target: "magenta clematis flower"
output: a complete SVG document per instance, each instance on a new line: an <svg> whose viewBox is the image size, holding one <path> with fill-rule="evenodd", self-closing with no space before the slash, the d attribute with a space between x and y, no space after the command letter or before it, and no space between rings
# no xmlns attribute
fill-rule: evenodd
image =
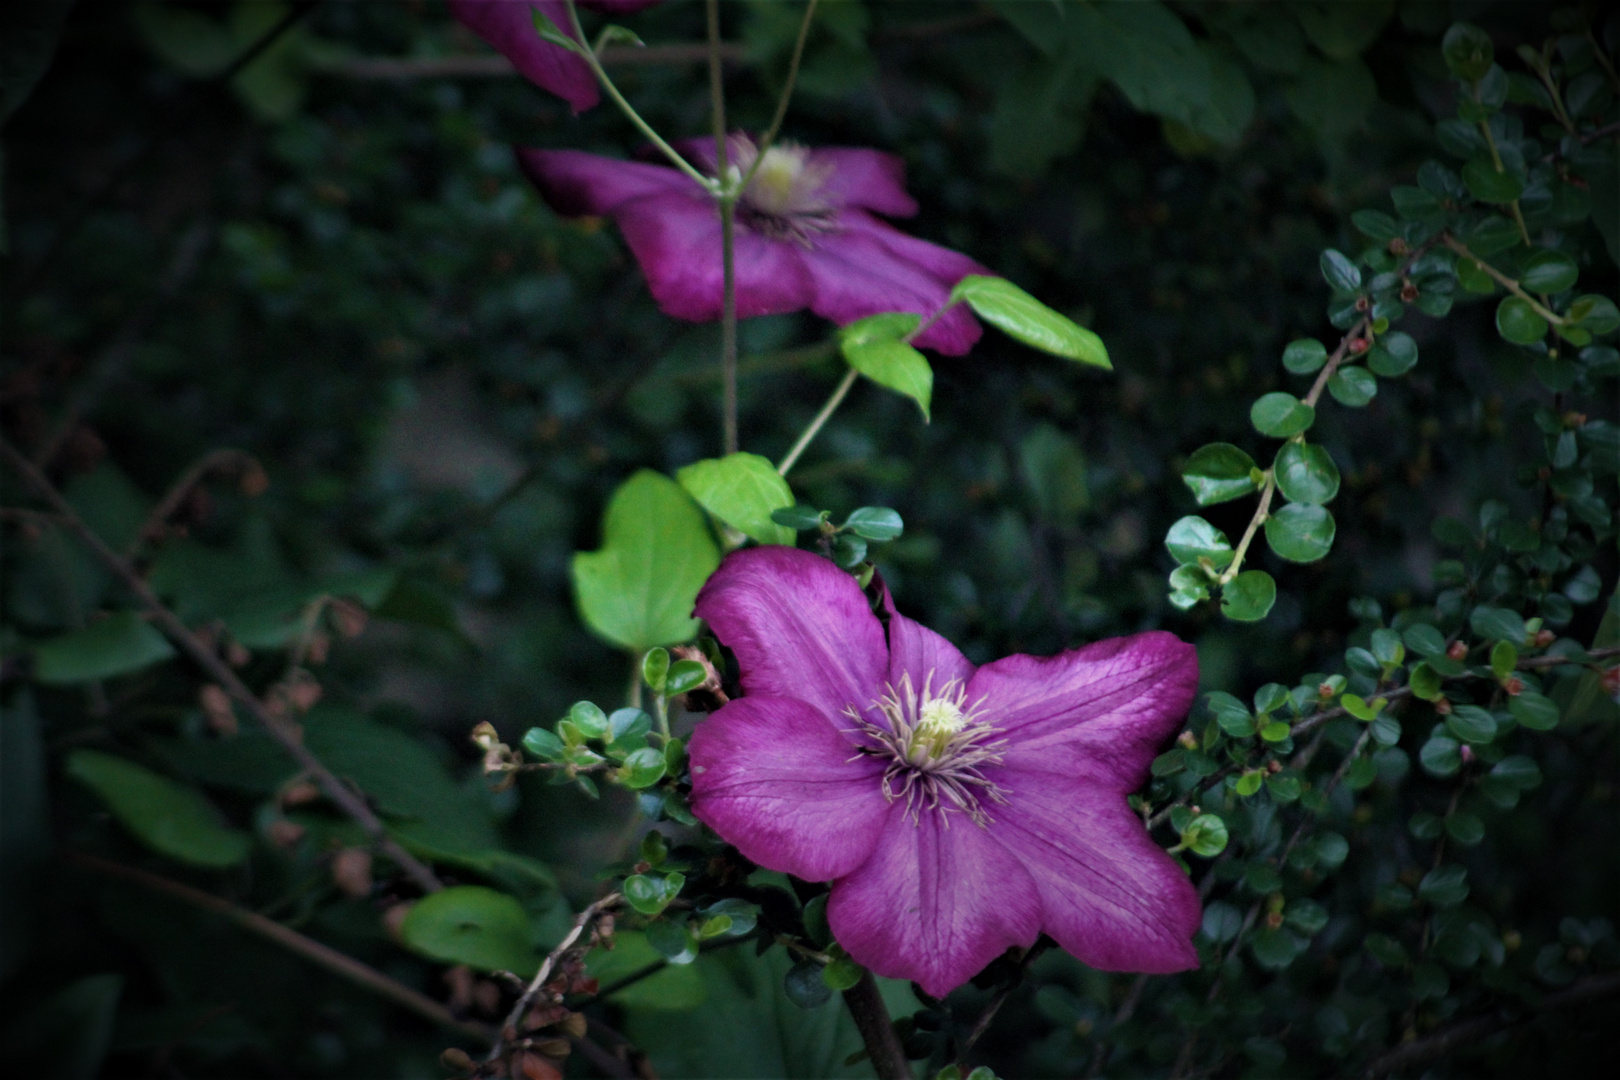
<svg viewBox="0 0 1620 1080"><path fill-rule="evenodd" d="M878 313L898 311L930 316L946 303L951 288L964 276L989 272L968 257L902 233L873 215L911 216L918 206L904 189L904 164L892 155L864 148L809 148L781 142L772 146L736 206L735 262L737 312L743 318L806 309L841 325ZM519 150L520 162L553 208L564 215L612 215L646 275L653 296L667 315L694 321L712 321L721 317L723 298L721 223L715 200L693 178L670 166L606 158L578 151ZM957 305L919 336L915 343L949 355L964 355L981 334L981 327L965 307ZM676 144L682 154L708 176L717 173L714 140L695 139ZM747 172L759 156L754 143L745 136L732 136L728 144L728 166L737 177Z"/></svg>
<svg viewBox="0 0 1620 1080"><path fill-rule="evenodd" d="M886 628L853 579L814 554L772 545L730 554L699 595L696 612L737 656L744 693L698 725L690 744L694 814L755 863L811 881L833 881L827 912L835 937L854 959L880 975L915 980L930 994L943 997L1011 946L1030 946L1043 931L1083 962L1099 969L1167 973L1198 965L1191 939L1200 924L1200 903L1184 872L1151 839L1124 799L1144 780L1153 755L1186 715L1196 689L1197 663L1193 647L1162 631L1106 640L1047 659L1017 654L977 668L946 640L888 607Z"/></svg>
<svg viewBox="0 0 1620 1080"><path fill-rule="evenodd" d="M507 57L521 75L568 102L576 114L598 104L599 92L596 78L586 61L562 47L540 39L534 25L532 13L537 8L564 33L573 36L565 0L447 0L452 15ZM578 0L580 6L610 15L625 15L653 5L661 0Z"/></svg>

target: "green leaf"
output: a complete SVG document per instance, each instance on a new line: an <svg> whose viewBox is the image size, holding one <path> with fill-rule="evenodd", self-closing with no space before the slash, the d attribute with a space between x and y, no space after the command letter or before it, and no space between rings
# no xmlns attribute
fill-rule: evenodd
<svg viewBox="0 0 1620 1080"><path fill-rule="evenodd" d="M1571 304L1568 313L1569 319L1586 331L1596 336L1607 334L1620 327L1620 308L1609 297L1596 294L1578 296Z"/></svg>
<svg viewBox="0 0 1620 1080"><path fill-rule="evenodd" d="M1412 668L1408 681L1414 695L1424 700L1435 701L1441 696L1441 677L1429 663L1423 661Z"/></svg>
<svg viewBox="0 0 1620 1080"><path fill-rule="evenodd" d="M1227 617L1236 621L1257 621L1263 619L1271 609L1276 599L1276 585L1270 575L1260 570L1249 570L1239 574L1222 587L1222 611Z"/></svg>
<svg viewBox="0 0 1620 1080"><path fill-rule="evenodd" d="M636 652L689 640L699 626L691 614L698 590L719 564L719 552L697 507L676 483L650 470L640 470L618 488L608 506L604 523L604 546L598 552L574 555L573 577L581 615L591 628L614 643Z"/></svg>
<svg viewBox="0 0 1620 1080"><path fill-rule="evenodd" d="M1315 421L1315 410L1293 395L1285 392L1270 392L1258 399L1251 408L1251 423L1262 434L1278 438L1286 438L1309 429Z"/></svg>
<svg viewBox="0 0 1620 1080"><path fill-rule="evenodd" d="M40 682L52 685L74 685L128 674L172 658L176 652L163 635L134 612L124 611L96 621L83 628L51 639L35 647L35 678Z"/></svg>
<svg viewBox="0 0 1620 1080"><path fill-rule="evenodd" d="M1484 823L1475 815L1459 810L1447 818L1445 824L1446 833L1458 843L1464 846L1475 846L1483 840L1485 833Z"/></svg>
<svg viewBox="0 0 1620 1080"><path fill-rule="evenodd" d="M538 727L527 729L521 740L522 746L532 755L545 761L559 761L564 757L565 747L562 741L551 731Z"/></svg>
<svg viewBox="0 0 1620 1080"><path fill-rule="evenodd" d="M1526 631L1522 616L1510 609L1482 606L1474 608L1470 616L1470 626L1477 635L1485 639L1508 641L1518 644L1524 641Z"/></svg>
<svg viewBox="0 0 1620 1080"><path fill-rule="evenodd" d="M1489 71L1494 61L1494 50L1490 36L1483 30L1471 24L1460 22L1450 26L1442 40L1442 54L1449 69L1459 78L1471 83L1483 78Z"/></svg>
<svg viewBox="0 0 1620 1080"><path fill-rule="evenodd" d="M830 1001L832 990L822 979L821 966L814 961L806 960L797 963L785 974L783 983L785 994L792 1003L803 1009L816 1009Z"/></svg>
<svg viewBox="0 0 1620 1080"><path fill-rule="evenodd" d="M671 965L691 964L699 956L699 942L685 923L668 920L660 920L649 925L646 931L647 942Z"/></svg>
<svg viewBox="0 0 1620 1080"><path fill-rule="evenodd" d="M1456 865L1443 865L1428 872L1419 883L1417 893L1420 899L1437 907L1453 907L1463 902L1470 890L1466 881L1467 873L1466 868Z"/></svg>
<svg viewBox="0 0 1620 1080"><path fill-rule="evenodd" d="M1326 556L1331 549L1335 534L1335 523L1333 517L1323 506L1295 503L1288 504L1268 517L1265 523L1265 535L1273 551L1286 560L1299 563L1315 562Z"/></svg>
<svg viewBox="0 0 1620 1080"><path fill-rule="evenodd" d="M1447 647L1444 636L1434 627L1425 623L1413 623L1402 632L1403 641L1408 647L1422 656L1429 657L1444 654Z"/></svg>
<svg viewBox="0 0 1620 1080"><path fill-rule="evenodd" d="M1481 201L1494 204L1509 204L1524 194L1524 184L1521 178L1513 172L1497 170L1493 162L1486 158L1477 158L1464 165L1461 175L1464 183L1475 198Z"/></svg>
<svg viewBox="0 0 1620 1080"><path fill-rule="evenodd" d="M1328 390L1335 400L1348 407L1364 407L1376 396L1377 390L1376 379L1367 369L1357 366L1339 368L1328 380Z"/></svg>
<svg viewBox="0 0 1620 1080"><path fill-rule="evenodd" d="M623 763L621 776L626 786L637 790L647 788L658 782L665 775L667 767L663 752L657 748L646 747L630 753Z"/></svg>
<svg viewBox="0 0 1620 1080"><path fill-rule="evenodd" d="M399 928L402 944L419 954L447 964L464 964L482 972L509 971L524 978L533 974L540 964L532 942L529 918L522 904L512 896L484 886L458 884L428 895L414 903Z"/></svg>
<svg viewBox="0 0 1620 1080"><path fill-rule="evenodd" d="M634 909L644 915L654 916L662 912L678 895L685 883L684 874L670 873L666 875L652 875L636 874L627 878L623 886L623 894Z"/></svg>
<svg viewBox="0 0 1620 1080"><path fill-rule="evenodd" d="M569 707L568 718L582 735L589 739L605 738L609 732L609 720L600 707L589 701L580 701ZM649 674L648 663L644 661L643 668L644 679L650 674L656 674L656 670ZM648 661L663 650L651 650L648 655ZM668 661L667 653L663 653L666 666Z"/></svg>
<svg viewBox="0 0 1620 1080"><path fill-rule="evenodd" d="M1194 495L1199 505L1206 506L1226 502L1252 492L1257 489L1253 477L1256 467L1252 458L1238 447L1227 443L1212 443L1199 448L1190 455L1181 470L1182 478Z"/></svg>
<svg viewBox="0 0 1620 1080"><path fill-rule="evenodd" d="M670 667L664 692L671 697L685 693L701 685L707 679L707 672L702 664L693 660L680 660Z"/></svg>
<svg viewBox="0 0 1620 1080"><path fill-rule="evenodd" d="M1281 970L1287 968L1302 950L1300 940L1288 930L1265 927L1254 935L1251 946L1256 961L1264 968L1271 970Z"/></svg>
<svg viewBox="0 0 1620 1080"><path fill-rule="evenodd" d="M1552 730L1558 725L1560 718L1558 706L1553 700L1535 691L1527 689L1509 700L1509 711L1518 723L1526 729L1539 731Z"/></svg>
<svg viewBox="0 0 1620 1080"><path fill-rule="evenodd" d="M1573 288L1578 279L1579 269L1574 259L1561 251L1545 250L1535 254L1526 261L1519 276L1520 285L1529 292L1553 294Z"/></svg>
<svg viewBox="0 0 1620 1080"><path fill-rule="evenodd" d="M1189 610L1199 602L1209 599L1210 576L1197 565L1187 564L1178 567L1169 577L1170 592L1168 596L1169 602L1179 610Z"/></svg>
<svg viewBox="0 0 1620 1080"><path fill-rule="evenodd" d="M1072 519L1086 509L1090 502L1085 458L1077 443L1048 422L1035 426L1019 443L1018 452L1020 468L1039 514L1048 522L1063 522Z"/></svg>
<svg viewBox="0 0 1620 1080"><path fill-rule="evenodd" d="M818 530L824 519L822 513L813 507L803 504L796 505L773 511L770 519L775 523L798 532Z"/></svg>
<svg viewBox="0 0 1620 1080"><path fill-rule="evenodd" d="M1391 216L1378 210L1364 209L1351 213L1351 219L1356 228L1375 243L1384 244L1402 234L1400 224Z"/></svg>
<svg viewBox="0 0 1620 1080"><path fill-rule="evenodd" d="M903 532L903 520L895 510L885 507L861 507L850 513L841 528L872 542L886 542L899 538Z"/></svg>
<svg viewBox="0 0 1620 1080"><path fill-rule="evenodd" d="M1228 828L1223 819L1213 814L1201 814L1193 819L1181 833L1181 841L1194 853L1206 858L1218 855L1226 848L1229 838Z"/></svg>
<svg viewBox="0 0 1620 1080"><path fill-rule="evenodd" d="M760 543L790 545L794 543L794 530L777 523L771 518L774 511L794 506L794 498L788 484L767 459L752 453L738 452L719 459L705 459L678 469L676 476L681 487L712 515Z"/></svg>
<svg viewBox="0 0 1620 1080"><path fill-rule="evenodd" d="M1394 378L1404 375L1417 364L1418 352L1415 341L1407 334L1400 332L1391 332L1378 340L1368 353L1367 362L1368 368L1378 376Z"/></svg>
<svg viewBox="0 0 1620 1080"><path fill-rule="evenodd" d="M1515 644L1508 641L1498 641L1491 651L1490 662L1493 674L1499 679L1504 679L1511 674L1516 666L1518 658L1518 652Z"/></svg>
<svg viewBox="0 0 1620 1080"><path fill-rule="evenodd" d="M1314 339L1307 338L1292 341L1285 348L1282 359L1285 369L1294 374L1301 375L1309 375L1319 370L1326 362L1328 354L1324 344Z"/></svg>
<svg viewBox="0 0 1620 1080"><path fill-rule="evenodd" d="M1360 271L1353 261L1339 251L1330 248L1323 251L1319 260L1319 267L1326 282L1335 290L1341 292L1353 292L1361 288L1362 279Z"/></svg>
<svg viewBox="0 0 1620 1080"><path fill-rule="evenodd" d="M530 11L533 26L539 37L545 41L563 48L573 53L582 53L582 46L569 35L564 33L539 7L532 7Z"/></svg>
<svg viewBox="0 0 1620 1080"><path fill-rule="evenodd" d="M156 852L195 866L216 869L238 865L247 858L252 843L246 833L223 824L218 812L202 793L120 757L82 748L69 755L65 768L67 775L84 784L102 798L122 826Z"/></svg>
<svg viewBox="0 0 1620 1080"><path fill-rule="evenodd" d="M1533 309L1529 302L1518 296L1508 296L1503 299L1496 311L1496 326L1501 337L1514 344L1527 345L1535 344L1543 340L1549 328L1547 321Z"/></svg>
<svg viewBox="0 0 1620 1080"><path fill-rule="evenodd" d="M1212 569L1221 570L1232 561L1234 552L1224 533L1199 516L1188 516L1179 520L1170 528L1165 540L1166 548L1178 563L1197 563L1202 559L1208 559Z"/></svg>
<svg viewBox="0 0 1620 1080"><path fill-rule="evenodd" d="M852 988L860 981L865 969L847 957L838 957L821 969L821 977L829 989L840 992Z"/></svg>
<svg viewBox="0 0 1620 1080"><path fill-rule="evenodd" d="M1387 967L1401 969L1408 963L1408 955L1404 946L1395 938L1380 932L1368 933L1363 944L1379 963Z"/></svg>
<svg viewBox="0 0 1620 1080"><path fill-rule="evenodd" d="M1464 742L1478 744L1490 743L1498 734L1498 725L1494 717L1489 711L1477 706L1465 705L1454 706L1452 714L1446 717L1445 726L1454 737Z"/></svg>
<svg viewBox="0 0 1620 1080"><path fill-rule="evenodd" d="M1532 790L1542 783L1543 778L1540 768L1533 759L1523 755L1512 755L1502 760L1492 768L1490 776L1520 791Z"/></svg>
<svg viewBox="0 0 1620 1080"><path fill-rule="evenodd" d="M1454 739L1443 736L1432 736L1420 750L1420 762L1425 770L1436 777L1444 778L1454 775L1461 767L1460 744Z"/></svg>
<svg viewBox="0 0 1620 1080"><path fill-rule="evenodd" d="M1340 474L1331 456L1325 448L1314 444L1290 442L1282 447L1275 460L1273 468L1278 488L1292 502L1314 505L1326 504L1336 497L1340 484Z"/></svg>
<svg viewBox="0 0 1620 1080"><path fill-rule="evenodd" d="M921 318L915 314L885 313L860 320L839 330L840 351L851 367L880 385L918 402L926 423L930 418L933 372L925 356L902 338L917 329Z"/></svg>
<svg viewBox="0 0 1620 1080"><path fill-rule="evenodd" d="M980 275L970 275L963 278L951 292L951 301L966 301L979 316L1025 344L1052 354L1111 370L1105 345L1097 335L1042 304L1032 296L1005 279Z"/></svg>

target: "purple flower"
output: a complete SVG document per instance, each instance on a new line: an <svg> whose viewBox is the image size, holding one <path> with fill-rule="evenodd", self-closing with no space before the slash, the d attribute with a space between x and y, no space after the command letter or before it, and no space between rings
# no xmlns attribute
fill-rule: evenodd
<svg viewBox="0 0 1620 1080"><path fill-rule="evenodd" d="M1200 925L1200 903L1184 872L1151 839L1124 799L1141 783L1160 744L1179 727L1196 691L1197 663L1193 647L1162 631L1111 639L1048 658L1014 655L977 668L942 637L889 608L886 629L853 579L814 554L771 545L729 555L698 596L696 611L738 658L744 694L698 725L690 744L694 814L757 864L811 881L833 881L827 915L836 938L854 959L880 975L913 980L937 997L962 984L1010 946L1030 946L1043 931L1083 962L1100 969L1166 973L1198 965L1191 938Z"/></svg>
<svg viewBox="0 0 1620 1080"><path fill-rule="evenodd" d="M533 22L532 10L538 9L565 34L573 37L566 0L447 0L452 15L507 57L522 76L567 101L577 114L599 103L597 80L585 60L559 46L540 39ZM581 6L610 15L628 14L660 2L656 0L578 0Z"/></svg>
<svg viewBox="0 0 1620 1080"><path fill-rule="evenodd" d="M808 309L841 325L881 312L900 311L929 316L945 304L951 289L964 275L989 273L968 257L904 234L873 215L910 216L918 207L904 189L904 165L895 156L863 148L808 148L782 142L772 146L736 206L735 262L737 310L742 318ZM576 151L519 150L519 160L553 209L565 215L610 215L615 219L648 279L651 292L666 315L696 321L718 320L723 304L721 224L715 201L696 181L673 167L607 158ZM981 334L980 326L964 306L957 305L920 336L915 343L949 355L964 355ZM692 139L677 145L680 152L709 176L716 173L714 140ZM750 138L733 135L728 146L728 167L740 177L759 156Z"/></svg>

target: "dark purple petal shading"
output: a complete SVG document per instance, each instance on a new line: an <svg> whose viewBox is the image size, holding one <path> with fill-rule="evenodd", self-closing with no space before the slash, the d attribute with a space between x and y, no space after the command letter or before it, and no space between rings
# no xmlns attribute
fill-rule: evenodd
<svg viewBox="0 0 1620 1080"><path fill-rule="evenodd" d="M953 679L966 683L973 675L975 668L954 645L937 633L900 614L895 607L887 586L882 585L882 601L888 616L887 625L889 652L888 682L898 687L902 674L909 674L913 687L920 691L931 677L931 686L936 692Z"/></svg>
<svg viewBox="0 0 1620 1080"><path fill-rule="evenodd" d="M752 696L731 702L697 725L690 742L693 813L757 864L811 881L826 881L848 873L867 861L893 808L881 794L882 763L871 757L855 757L851 739L834 719L798 700Z"/></svg>
<svg viewBox="0 0 1620 1080"><path fill-rule="evenodd" d="M862 211L849 209L837 216L838 233L820 239L803 253L803 261L814 279L815 295L812 311L842 326L870 315L893 311L914 312L927 318L947 303L951 289L963 276L989 272L970 258L907 235ZM913 342L946 355L964 355L981 335L981 328L965 306L957 305Z"/></svg>
<svg viewBox="0 0 1620 1080"><path fill-rule="evenodd" d="M537 7L562 31L572 37L566 3L562 0L447 0L453 16L476 33L510 60L519 73L527 79L568 102L575 114L590 108L599 102L599 92L595 76L584 59L540 38L534 26L532 12Z"/></svg>
<svg viewBox="0 0 1620 1080"><path fill-rule="evenodd" d="M1103 970L1166 973L1196 968L1199 958L1190 940L1201 924L1200 899L1185 873L1151 838L1119 794L1052 774L1024 773L999 777L1010 805L997 808L994 837L1019 859L1038 887L1042 910L1041 928L1066 950L1090 966Z"/></svg>
<svg viewBox="0 0 1620 1080"><path fill-rule="evenodd" d="M616 212L616 221L647 278L649 289L665 315L695 321L711 321L721 318L723 302L723 265L721 257L721 223L712 202L696 200L683 193L633 200ZM742 318L790 312L807 306L815 293L798 249L737 230L734 249L737 313Z"/></svg>
<svg viewBox="0 0 1620 1080"><path fill-rule="evenodd" d="M887 648L880 624L855 579L813 553L775 545L737 551L728 556L699 593L694 612L737 657L743 689L750 695L792 698L808 703L830 718L839 718L848 706L871 715L870 705L878 698L887 672Z"/></svg>
<svg viewBox="0 0 1620 1080"><path fill-rule="evenodd" d="M832 171L819 191L832 205L856 207L893 217L910 217L918 212L917 202L905 191L905 165L899 157L881 151L852 147L813 147L810 152L811 166L830 165Z"/></svg>
<svg viewBox="0 0 1620 1080"><path fill-rule="evenodd" d="M855 960L880 975L917 981L931 996L942 997L971 978L1010 946L1032 946L1040 930L1041 908L1032 876L994 835L958 814L950 815L949 829L938 812L923 812L916 824L897 802L868 862L834 883L827 910L833 935Z"/></svg>
<svg viewBox="0 0 1620 1080"><path fill-rule="evenodd" d="M1100 642L1048 658L1013 655L980 667L967 687L970 702L985 697L984 711L1009 745L1002 755L1007 769L1060 773L1122 794L1138 788L1164 741L1181 726L1196 692L1198 673L1196 650L1167 632L1151 632Z"/></svg>
<svg viewBox="0 0 1620 1080"><path fill-rule="evenodd" d="M601 215L613 214L628 202L670 194L688 195L694 204L714 216L712 201L693 180L673 168L645 163L615 159L573 150L518 149L516 153L520 165L553 209L564 216Z"/></svg>

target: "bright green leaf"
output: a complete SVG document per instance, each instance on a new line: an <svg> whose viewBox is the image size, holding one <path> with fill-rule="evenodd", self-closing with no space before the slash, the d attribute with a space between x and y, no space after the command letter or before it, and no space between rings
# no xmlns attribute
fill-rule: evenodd
<svg viewBox="0 0 1620 1080"><path fill-rule="evenodd" d="M400 938L407 947L430 958L448 964L463 964L484 972L504 970L525 977L533 974L540 964L532 943L528 916L520 902L513 897L485 886L455 885L431 894L414 903L400 927Z"/></svg>
<svg viewBox="0 0 1620 1080"><path fill-rule="evenodd" d="M788 484L767 459L752 453L738 452L719 459L707 459L682 467L676 474L680 486L715 517L761 543L792 545L795 537L794 530L774 522L772 512L794 506L794 498Z"/></svg>
<svg viewBox="0 0 1620 1080"><path fill-rule="evenodd" d="M1041 303L1032 296L1005 279L980 275L968 275L952 289L951 299L968 303L979 316L1025 344L1055 355L1108 369L1111 365L1104 344L1097 335Z"/></svg>

